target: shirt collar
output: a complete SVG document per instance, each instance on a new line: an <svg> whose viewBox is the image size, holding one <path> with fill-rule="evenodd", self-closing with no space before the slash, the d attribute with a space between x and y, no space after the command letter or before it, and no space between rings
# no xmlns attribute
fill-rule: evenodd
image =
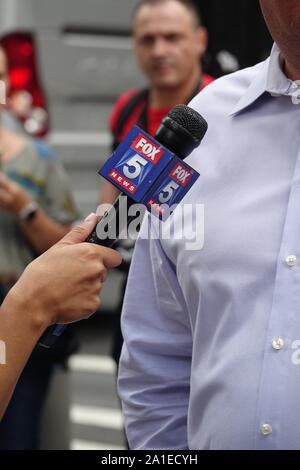
<svg viewBox="0 0 300 470"><path fill-rule="evenodd" d="M299 86L285 75L283 71L283 59L280 50L276 44L274 43L270 57L265 62L261 64L261 68L244 94L234 107L230 114L231 115L237 114L252 104L261 96L266 92L271 94L272 96L276 97L284 95L287 96L295 96L295 92L299 91Z"/></svg>

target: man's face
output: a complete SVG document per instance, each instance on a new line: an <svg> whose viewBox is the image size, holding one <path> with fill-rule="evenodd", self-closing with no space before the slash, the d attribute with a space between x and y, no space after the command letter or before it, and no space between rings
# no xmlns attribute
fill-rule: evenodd
<svg viewBox="0 0 300 470"><path fill-rule="evenodd" d="M161 4L147 5L142 6L138 11L135 18L133 28L133 36L136 53L140 66L149 80L151 85L160 88L177 87L183 84L188 80L199 65L200 60L206 49L207 41L206 32L204 28L198 28L193 13L184 6L175 0L171 0Z"/></svg>
<svg viewBox="0 0 300 470"><path fill-rule="evenodd" d="M287 47L290 39L300 38L300 0L260 0L261 7L267 24L274 39L281 49Z"/></svg>

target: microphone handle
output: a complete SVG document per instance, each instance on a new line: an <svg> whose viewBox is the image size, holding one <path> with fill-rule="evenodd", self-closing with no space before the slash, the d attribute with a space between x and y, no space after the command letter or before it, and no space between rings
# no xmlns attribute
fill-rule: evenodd
<svg viewBox="0 0 300 470"><path fill-rule="evenodd" d="M136 203L135 201L121 193L114 203L111 209L105 213L90 236L87 238L86 242L91 243L110 248L117 242L123 230L129 226L132 220L134 220L135 216L129 216L128 213L130 207ZM108 235L114 235L111 237ZM126 200L126 205L124 204Z"/></svg>
<svg viewBox="0 0 300 470"><path fill-rule="evenodd" d="M106 212L99 222L94 230L86 240L87 243L91 243L110 248L112 248L117 241L122 231L134 220L136 216L128 216L128 211L130 207L136 203L136 202L122 193L116 200L110 210ZM67 325L59 324L57 325L53 325L46 330L38 342L40 346L48 349L52 347L67 327ZM110 239L110 234L115 235ZM127 201L126 208L124 202ZM108 236L105 238L105 233ZM121 206L123 202L124 207Z"/></svg>

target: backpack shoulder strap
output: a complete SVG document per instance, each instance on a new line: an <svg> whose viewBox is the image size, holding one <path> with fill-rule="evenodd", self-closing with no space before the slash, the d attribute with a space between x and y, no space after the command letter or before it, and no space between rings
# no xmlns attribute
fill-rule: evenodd
<svg viewBox="0 0 300 470"><path fill-rule="evenodd" d="M128 119L131 115L139 103L147 99L148 89L144 89L139 91L129 100L121 111L116 125L116 129L114 133L114 150L118 144L119 145L120 141L120 137L122 134L125 125Z"/></svg>

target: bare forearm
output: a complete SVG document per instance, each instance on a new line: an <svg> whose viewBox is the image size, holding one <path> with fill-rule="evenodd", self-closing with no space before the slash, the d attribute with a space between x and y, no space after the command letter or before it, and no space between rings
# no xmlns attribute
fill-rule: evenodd
<svg viewBox="0 0 300 470"><path fill-rule="evenodd" d="M67 234L70 229L70 225L64 225L56 223L53 219L49 218L40 208L36 214L35 218L31 221L21 223L21 228L24 234L35 250L39 254L43 253L56 243L63 237Z"/></svg>
<svg viewBox="0 0 300 470"><path fill-rule="evenodd" d="M121 256L113 250L96 245L84 243L99 221L99 217L94 214L90 214L83 223L74 228L71 232L52 248L28 265L21 277L8 294L0 309L0 341L6 346L6 364L0 364L0 420L1 420L21 372L38 340L49 325L60 323L70 323L89 318L99 307L99 297L102 285L106 278L108 269L112 269L121 264Z"/></svg>
<svg viewBox="0 0 300 470"><path fill-rule="evenodd" d="M0 420L1 420L11 397L19 377L32 351L43 332L47 327L46 316L37 311L33 312L30 309L21 299L16 299L13 294L9 294L0 308L0 340L5 347L5 355L0 364Z"/></svg>

